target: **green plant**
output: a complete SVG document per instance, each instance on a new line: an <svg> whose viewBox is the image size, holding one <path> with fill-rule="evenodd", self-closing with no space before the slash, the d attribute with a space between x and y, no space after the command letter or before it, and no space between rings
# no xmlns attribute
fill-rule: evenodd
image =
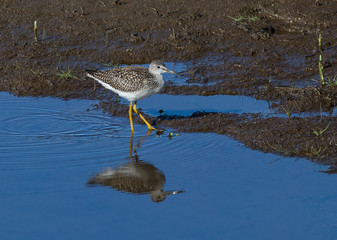
<svg viewBox="0 0 337 240"><path fill-rule="evenodd" d="M329 78L329 76L325 82L325 84L326 84L332 87L337 87L337 75L333 76L335 77Z"/></svg>
<svg viewBox="0 0 337 240"><path fill-rule="evenodd" d="M320 147L309 146L307 143L305 150L296 151L298 150L287 151L280 149L277 148L273 146L268 142L267 141L267 145L275 151L288 155L293 155L303 157L319 157L321 153L322 153L327 149L320 146Z"/></svg>
<svg viewBox="0 0 337 240"><path fill-rule="evenodd" d="M289 120L291 117L292 113L292 109L287 109L283 107L282 107L288 118Z"/></svg>
<svg viewBox="0 0 337 240"><path fill-rule="evenodd" d="M37 31L37 22L35 19L34 24L34 41L37 42L38 42Z"/></svg>
<svg viewBox="0 0 337 240"><path fill-rule="evenodd" d="M229 18L230 18L236 22L246 21L251 22L255 22L259 19L258 18L257 16L243 16L240 14L236 17L229 16Z"/></svg>
<svg viewBox="0 0 337 240"><path fill-rule="evenodd" d="M65 71L61 70L58 74L57 72L57 76L61 77L59 78L70 79L79 79L71 73L73 71L69 69L71 68L68 67L67 71Z"/></svg>
<svg viewBox="0 0 337 240"><path fill-rule="evenodd" d="M229 18L230 18L236 22L238 22L243 21L244 17L243 16L242 17L240 13L238 16L239 17L235 17L229 16Z"/></svg>
<svg viewBox="0 0 337 240"><path fill-rule="evenodd" d="M318 64L320 77L321 79L321 85L324 85L325 84L323 70L324 68L322 62L322 37L320 33L318 37L319 53L319 62Z"/></svg>
<svg viewBox="0 0 337 240"><path fill-rule="evenodd" d="M322 37L320 33L318 36L318 44L319 58L318 65L320 77L321 83L321 85L328 85L332 87L337 87L337 76L336 74L333 78L327 77L325 79L323 69L324 71L322 52L323 52L322 43Z"/></svg>
<svg viewBox="0 0 337 240"><path fill-rule="evenodd" d="M317 157L327 149L325 148L320 147L322 146L318 147L317 147L306 145L306 148L304 152L301 152L293 151L293 153L300 156L311 157Z"/></svg>
<svg viewBox="0 0 337 240"><path fill-rule="evenodd" d="M319 128L315 129L312 129L313 133L317 136L321 136L329 127L329 123L330 124L329 122L326 127L323 129Z"/></svg>
<svg viewBox="0 0 337 240"><path fill-rule="evenodd" d="M256 22L258 19L258 17L254 16L252 17L247 17L247 20L251 22Z"/></svg>
<svg viewBox="0 0 337 240"><path fill-rule="evenodd" d="M288 154L288 152L277 148L273 146L268 142L267 141L267 145L274 150L278 152L279 152L283 153Z"/></svg>
<svg viewBox="0 0 337 240"><path fill-rule="evenodd" d="M31 69L31 71L34 75L38 75L39 76L43 75L43 71L38 69L35 70Z"/></svg>

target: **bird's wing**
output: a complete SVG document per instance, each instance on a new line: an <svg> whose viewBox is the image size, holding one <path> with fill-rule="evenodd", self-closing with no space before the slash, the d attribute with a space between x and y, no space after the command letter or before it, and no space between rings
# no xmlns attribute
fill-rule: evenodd
<svg viewBox="0 0 337 240"><path fill-rule="evenodd" d="M103 70L98 71L89 73L88 76L92 77L97 80L101 81L109 85L113 88L125 92L133 92L143 88L146 84L148 79L153 77L149 72L147 68L143 67L135 66L128 67L122 67L113 69Z"/></svg>

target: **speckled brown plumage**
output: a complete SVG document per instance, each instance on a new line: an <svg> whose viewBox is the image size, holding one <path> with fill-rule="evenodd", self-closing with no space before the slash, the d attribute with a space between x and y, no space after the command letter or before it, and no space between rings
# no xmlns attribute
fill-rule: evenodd
<svg viewBox="0 0 337 240"><path fill-rule="evenodd" d="M109 85L113 88L120 91L127 92L133 92L138 91L145 88L149 88L153 89L158 87L159 83L155 80L155 76L149 72L148 68L143 67L139 66L131 66L127 67L121 67L113 69L97 71L98 72L91 72L90 75Z"/></svg>
<svg viewBox="0 0 337 240"><path fill-rule="evenodd" d="M151 164L140 161L135 163L128 163L123 165L116 169L106 169L103 174L99 174L89 180L88 184L100 184L105 186L109 186L117 190L127 192L140 194L141 193L148 193L157 189L162 189L165 182L165 175Z"/></svg>

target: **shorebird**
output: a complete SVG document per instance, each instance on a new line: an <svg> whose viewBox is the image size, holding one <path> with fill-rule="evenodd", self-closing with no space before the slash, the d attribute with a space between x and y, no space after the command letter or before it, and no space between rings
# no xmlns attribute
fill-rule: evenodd
<svg viewBox="0 0 337 240"><path fill-rule="evenodd" d="M149 131L156 130L137 110L137 101L148 97L159 92L163 87L165 82L161 73L169 73L176 74L176 73L166 68L165 64L161 61L155 60L150 63L149 68L138 66L134 66L120 67L112 69L95 71L87 71L86 75L100 83L104 87L116 93L120 96L130 101L129 115L131 131L134 132L132 116L132 111L134 111L144 122L147 126Z"/></svg>
<svg viewBox="0 0 337 240"><path fill-rule="evenodd" d="M179 193L183 193L185 191L164 191L165 178L165 174L151 164L141 161L126 163L116 168L106 168L104 171L89 179L88 185L97 184L104 186L108 186L119 191L136 194L149 194L153 202L161 202L166 199L166 197L170 195L174 195Z"/></svg>
<svg viewBox="0 0 337 240"><path fill-rule="evenodd" d="M138 147L133 147L133 135L131 133L129 150L130 156L131 161L118 166L113 168L107 168L101 173L96 174L96 176L90 178L88 182L89 185L97 184L110 187L119 191L136 194L149 194L152 201L157 203L161 202L165 200L167 196L185 192L184 190L164 191L165 177L164 173L151 164L143 161L139 160L136 149Z"/></svg>

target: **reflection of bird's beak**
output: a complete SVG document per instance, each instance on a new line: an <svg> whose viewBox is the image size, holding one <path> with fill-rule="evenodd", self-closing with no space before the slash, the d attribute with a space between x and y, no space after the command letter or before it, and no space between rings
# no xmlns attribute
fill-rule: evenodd
<svg viewBox="0 0 337 240"><path fill-rule="evenodd" d="M165 191L166 195L174 195L179 193L183 193L186 191L183 190L179 190L181 191Z"/></svg>
<svg viewBox="0 0 337 240"><path fill-rule="evenodd" d="M164 70L168 73L174 74L177 75L179 75L173 71L170 70L166 68Z"/></svg>

